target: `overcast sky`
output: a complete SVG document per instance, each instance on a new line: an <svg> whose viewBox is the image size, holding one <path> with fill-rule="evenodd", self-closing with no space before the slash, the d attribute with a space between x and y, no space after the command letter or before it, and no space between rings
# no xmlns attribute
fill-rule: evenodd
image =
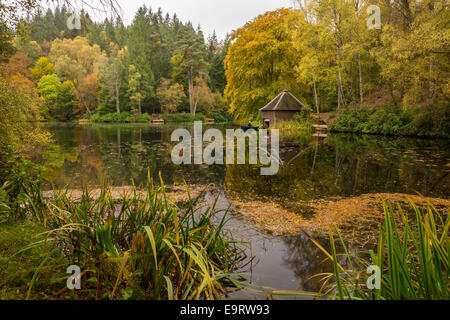
<svg viewBox="0 0 450 320"><path fill-rule="evenodd" d="M292 7L292 0L118 0L123 12L123 18L126 25L131 23L138 8L143 5L149 6L155 10L160 6L166 14L167 11L172 16L175 12L180 20L184 22L190 20L195 27L200 24L206 37L215 30L219 39L222 40L226 34L242 26L248 21L265 12L281 8Z"/></svg>

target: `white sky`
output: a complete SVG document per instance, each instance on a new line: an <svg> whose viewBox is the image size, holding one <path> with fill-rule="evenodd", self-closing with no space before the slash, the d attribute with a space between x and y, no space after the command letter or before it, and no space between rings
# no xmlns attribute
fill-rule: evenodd
<svg viewBox="0 0 450 320"><path fill-rule="evenodd" d="M215 30L220 41L223 40L227 33L242 26L248 21L265 12L281 8L292 7L292 0L118 0L123 12L123 19L126 25L131 23L138 8L143 5L151 7L155 12L160 6L164 12L164 15L167 11L171 17L175 12L179 19L184 22L191 21L195 28L200 23L205 37L211 34Z"/></svg>

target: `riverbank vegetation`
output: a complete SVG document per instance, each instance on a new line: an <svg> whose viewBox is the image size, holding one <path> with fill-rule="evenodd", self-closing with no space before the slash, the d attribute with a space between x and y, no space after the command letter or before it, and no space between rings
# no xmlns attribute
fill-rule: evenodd
<svg viewBox="0 0 450 320"><path fill-rule="evenodd" d="M320 244L316 243L334 263L334 273L322 275L325 280L322 295L332 295L341 300L448 300L450 292L449 269L449 255L450 239L448 234L450 225L450 215L443 216L430 202L424 210L411 203L415 217L411 219L400 206L396 209L384 203L384 224L378 240L378 246L376 251L372 251L354 253L348 251L338 229L336 229L338 236L336 240L330 227L331 252L327 252ZM377 266L380 270L378 288L371 290L365 284L369 281L375 288L377 284L376 280L368 270L368 266ZM344 247L346 255L342 258L336 254L336 246L338 242Z"/></svg>
<svg viewBox="0 0 450 320"><path fill-rule="evenodd" d="M340 0L298 2L295 7L264 13L236 30L227 39L219 40L214 33L205 38L200 26L195 27L189 22L181 22L177 16L143 6L139 8L132 23L126 27L120 19L107 19L98 23L83 11L80 16L81 28L69 30L65 22L71 13L65 6L43 12L35 3L23 24L27 26L8 30L8 58L2 60L3 76L19 86L21 92L27 93L33 110L39 110L39 120L73 121L84 118L97 122L145 122L149 114L163 114L169 122L191 121L198 112L221 123L232 118L240 124L259 118L259 109L284 89L288 89L319 116L321 112L337 112L337 121L332 130L349 132L423 136L449 136L448 51L447 4L443 1L422 2L410 1L401 5L379 1L370 4L362 2L351 3ZM380 9L381 24L375 26L377 10L372 5ZM383 127L377 121L384 120Z"/></svg>
<svg viewBox="0 0 450 320"><path fill-rule="evenodd" d="M329 125L329 129L338 132L344 132L374 134L425 137L441 137L450 138L450 128L448 119L450 119L450 108L434 106L430 106L410 108L401 111L397 108L369 108L362 106L358 112L351 110L346 110L340 113L337 119Z"/></svg>
<svg viewBox="0 0 450 320"><path fill-rule="evenodd" d="M295 114L294 119L290 121L280 121L270 128L280 130L280 135L284 138L288 139L292 138L297 140L302 138L306 139L311 136L314 131L313 124L315 123L311 117L309 110L306 109L301 112Z"/></svg>
<svg viewBox="0 0 450 320"><path fill-rule="evenodd" d="M87 119L94 123L147 123L151 120L151 116L149 114L145 113L138 115L133 115L129 112L123 112L119 113L107 113L103 115L96 113L91 116L86 118Z"/></svg>

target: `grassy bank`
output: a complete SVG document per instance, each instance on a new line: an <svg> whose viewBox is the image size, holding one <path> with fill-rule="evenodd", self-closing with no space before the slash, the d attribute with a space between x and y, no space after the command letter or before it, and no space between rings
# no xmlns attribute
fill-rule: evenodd
<svg viewBox="0 0 450 320"><path fill-rule="evenodd" d="M313 120L310 118L309 113L299 113L294 116L294 121L282 121L278 122L272 127L270 129L280 129L280 134L283 138L294 139L302 139L304 140L311 135L314 131L313 124Z"/></svg>
<svg viewBox="0 0 450 320"><path fill-rule="evenodd" d="M55 295L55 292L61 291L65 286L65 281L57 277L54 273L55 267L49 268L47 266L69 265L68 259L63 256L62 252L54 249L50 243L45 243L45 233L49 231L49 228L34 220L25 219L12 223L4 223L0 225L1 230L0 235L0 300L7 299L26 299L27 297L35 299L52 299L63 296ZM40 243L40 246L33 246L34 243ZM64 277L63 273L61 267L61 276Z"/></svg>
<svg viewBox="0 0 450 320"><path fill-rule="evenodd" d="M121 112L120 114L116 113L112 113L100 114L96 113L89 117L86 117L86 119L94 123L146 123L150 122L151 118L150 114L145 113L138 116L134 116L129 112ZM217 112L210 113L206 117L203 113L198 113L194 115L188 113L162 114L161 117L165 122L169 122L180 123L185 122L204 121L208 118L214 119L216 123L223 123L232 122L233 118L231 115L226 114Z"/></svg>
<svg viewBox="0 0 450 320"><path fill-rule="evenodd" d="M200 113L193 115L189 113L179 113L173 114L161 115L161 118L168 122L185 122L204 121L208 118L213 119L217 123L223 123L232 122L233 118L231 115L217 112L214 112L207 115Z"/></svg>

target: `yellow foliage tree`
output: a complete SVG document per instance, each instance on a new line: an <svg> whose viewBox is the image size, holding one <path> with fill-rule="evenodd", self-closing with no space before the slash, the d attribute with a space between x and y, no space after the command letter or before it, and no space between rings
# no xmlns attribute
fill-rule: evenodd
<svg viewBox="0 0 450 320"><path fill-rule="evenodd" d="M175 112L177 108L181 103L186 96L184 92L183 86L177 83L173 84L167 79L163 79L160 85L157 89L157 97L161 103L162 111L166 114L171 112Z"/></svg>
<svg viewBox="0 0 450 320"><path fill-rule="evenodd" d="M258 110L266 104L281 91L286 88L299 97L303 96L303 90L298 84L295 68L301 56L299 51L295 48L293 38L293 30L299 25L296 17L292 15L293 9L280 9L262 14L231 34L231 43L225 62L227 85L225 91L225 95L230 105L230 112L234 114L236 119L244 120L248 118L255 118L258 114Z"/></svg>

